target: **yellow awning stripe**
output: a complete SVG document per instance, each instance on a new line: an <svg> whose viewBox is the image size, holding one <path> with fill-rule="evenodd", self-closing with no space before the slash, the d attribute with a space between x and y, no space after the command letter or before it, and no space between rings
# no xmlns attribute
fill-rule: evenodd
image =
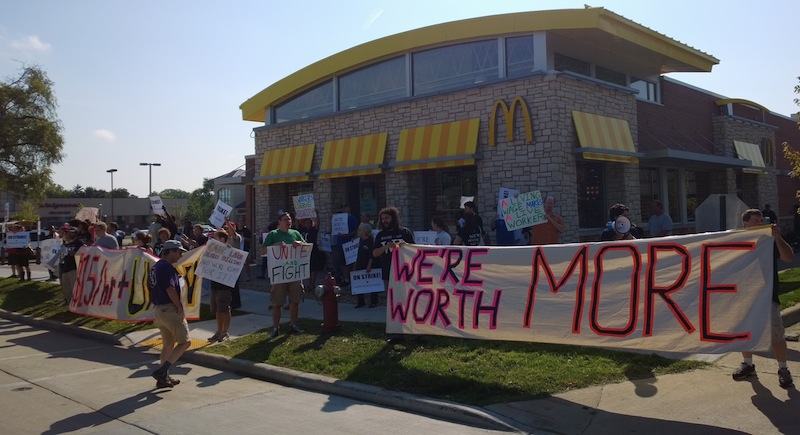
<svg viewBox="0 0 800 435"><path fill-rule="evenodd" d="M309 180L315 145L313 144L298 146L272 150L265 152L262 163L259 180L259 184L273 184L303 181Z"/></svg>
<svg viewBox="0 0 800 435"><path fill-rule="evenodd" d="M406 171L474 165L480 117L466 120L401 130L396 161L393 165L396 171Z"/></svg>
<svg viewBox="0 0 800 435"><path fill-rule="evenodd" d="M759 146L755 144L733 140L737 154L740 159L751 161L753 167L747 168L743 168L742 171L746 173L761 174L767 174L766 166L763 159Z"/></svg>
<svg viewBox="0 0 800 435"><path fill-rule="evenodd" d="M319 174L319 179L369 175L381 173L384 160L388 134L387 132L325 142L322 164Z"/></svg>
<svg viewBox="0 0 800 435"><path fill-rule="evenodd" d="M628 163L638 163L638 157L623 154L628 153L636 153L629 127L628 122L624 120L576 111L572 111L573 118L581 148L607 150L619 153L587 152L582 153L584 158L588 159Z"/></svg>

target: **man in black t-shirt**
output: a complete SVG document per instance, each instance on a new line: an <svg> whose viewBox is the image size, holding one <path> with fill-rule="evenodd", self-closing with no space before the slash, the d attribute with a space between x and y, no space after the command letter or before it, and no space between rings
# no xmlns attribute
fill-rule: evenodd
<svg viewBox="0 0 800 435"><path fill-rule="evenodd" d="M399 211L394 207L386 207L379 212L379 226L381 230L375 237L373 252L373 257L380 258L384 285L384 289L388 288L388 282L390 279L390 268L393 248L403 243L414 243L414 237L412 232L407 228L401 226L400 222Z"/></svg>

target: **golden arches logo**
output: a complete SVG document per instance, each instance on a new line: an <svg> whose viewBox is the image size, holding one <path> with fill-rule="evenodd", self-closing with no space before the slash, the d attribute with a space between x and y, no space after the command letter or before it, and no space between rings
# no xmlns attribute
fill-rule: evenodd
<svg viewBox="0 0 800 435"><path fill-rule="evenodd" d="M498 108L502 109L505 118L507 138L509 142L514 140L514 117L516 106L518 103L521 107L525 124L525 138L528 143L533 143L533 134L530 114L526 102L521 96L517 96L512 101L509 107L502 99L498 99L494 103L491 115L489 127L489 146L496 146L496 129Z"/></svg>

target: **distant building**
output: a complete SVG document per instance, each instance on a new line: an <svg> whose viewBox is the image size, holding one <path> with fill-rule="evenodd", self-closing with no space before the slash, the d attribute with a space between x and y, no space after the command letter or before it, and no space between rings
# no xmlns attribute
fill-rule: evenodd
<svg viewBox="0 0 800 435"><path fill-rule="evenodd" d="M95 207L100 209L100 215L105 222L116 221L121 229L129 233L135 228L147 228L152 220L153 215L148 198L114 198L113 210L115 215L111 216L111 198L48 198L35 210L40 216L42 227L48 227L52 225L58 226L75 217L76 213L83 207ZM175 199L161 198L170 214L180 217L186 213L188 205L188 199Z"/></svg>

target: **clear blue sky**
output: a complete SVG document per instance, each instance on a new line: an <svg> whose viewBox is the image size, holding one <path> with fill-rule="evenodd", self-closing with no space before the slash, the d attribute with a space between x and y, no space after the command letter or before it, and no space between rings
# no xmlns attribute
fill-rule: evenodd
<svg viewBox="0 0 800 435"><path fill-rule="evenodd" d="M0 18L0 78L16 76L23 63L41 65L53 80L60 106L59 116L64 126L66 159L54 169L54 181L69 189L77 184L109 190L111 181L106 169L115 168L114 184L142 197L148 193L148 169L139 162L161 162L161 168L153 168L153 189L177 188L190 191L201 186L203 178L212 178L241 166L246 155L255 153L251 130L259 124L241 120L240 104L266 87L301 68L350 47L388 35L433 24L486 15L533 10L583 8L583 1L446 1L442 0L370 1L186 1L25 0L3 2ZM650 1L611 0L589 4L605 8L720 59L712 73L673 74L669 76L728 97L749 99L785 116L800 110L793 102L793 90L800 75L800 53L794 31L798 17L797 1Z"/></svg>

